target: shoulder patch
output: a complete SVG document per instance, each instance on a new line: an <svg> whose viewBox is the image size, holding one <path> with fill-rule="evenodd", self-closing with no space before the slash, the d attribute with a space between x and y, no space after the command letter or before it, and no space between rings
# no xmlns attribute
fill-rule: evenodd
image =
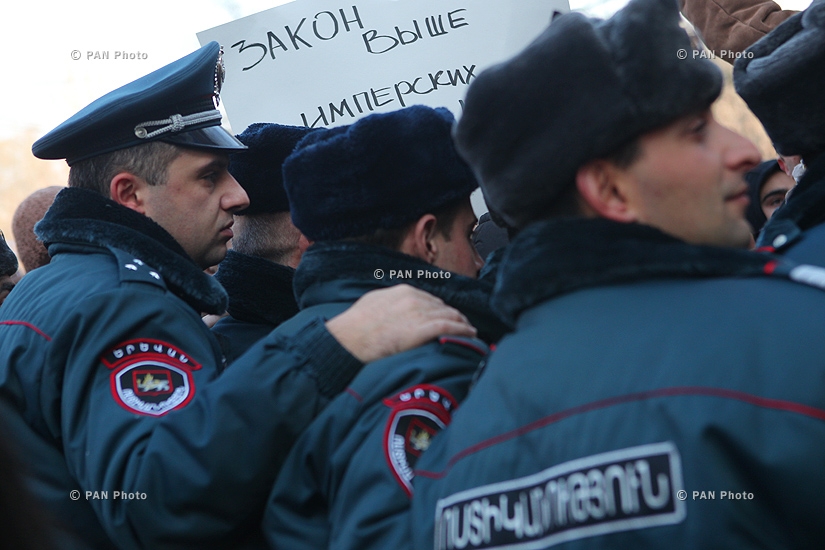
<svg viewBox="0 0 825 550"><path fill-rule="evenodd" d="M115 248L109 248L115 257L118 264L119 277L121 282L125 281L132 282L143 282L166 288L165 282L159 272L138 258L119 249Z"/></svg>
<svg viewBox="0 0 825 550"><path fill-rule="evenodd" d="M152 416L161 416L172 410L185 407L196 393L192 371L201 369L200 365L174 346L158 340L146 339L136 339L123 342L105 352L100 360L111 370L110 385L115 402L129 412Z"/></svg>
<svg viewBox="0 0 825 550"><path fill-rule="evenodd" d="M408 496L412 497L412 484L414 467L420 455L428 449L433 437L450 423L452 413L457 407L456 401L447 391L433 385L421 384L407 389L394 396L384 399L383 404L392 409L385 428L383 443L385 456L394 476Z"/></svg>

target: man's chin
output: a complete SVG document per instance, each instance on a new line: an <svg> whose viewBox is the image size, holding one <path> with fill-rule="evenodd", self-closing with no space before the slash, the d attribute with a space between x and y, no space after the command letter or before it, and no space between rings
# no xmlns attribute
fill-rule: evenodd
<svg viewBox="0 0 825 550"><path fill-rule="evenodd" d="M741 220L741 223L737 224L734 231L731 231L731 237L729 246L733 248L750 249L754 247L754 240L750 224L745 220Z"/></svg>
<svg viewBox="0 0 825 550"><path fill-rule="evenodd" d="M210 268L216 268L221 263L228 253L228 247L224 244L220 249L210 253L197 262L203 270L215 272Z"/></svg>

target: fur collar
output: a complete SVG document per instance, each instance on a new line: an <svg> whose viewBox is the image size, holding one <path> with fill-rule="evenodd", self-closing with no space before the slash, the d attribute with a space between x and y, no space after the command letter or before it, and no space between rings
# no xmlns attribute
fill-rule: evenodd
<svg viewBox="0 0 825 550"><path fill-rule="evenodd" d="M559 295L584 288L655 279L765 275L768 264L776 263L772 256L741 250L691 245L646 225L617 223L602 219L568 219L535 223L519 234L507 250L498 274L498 279L491 305L507 323L513 324L524 310Z"/></svg>
<svg viewBox="0 0 825 550"><path fill-rule="evenodd" d="M757 241L757 247L770 250L779 249L796 240L802 232L814 226L825 222L825 155L821 155L809 167L799 183L793 188L787 203L781 206L766 223ZM781 235L784 236L782 245L775 239Z"/></svg>
<svg viewBox="0 0 825 550"><path fill-rule="evenodd" d="M120 205L93 191L75 188L68 188L61 191L44 217L36 226L35 233L48 246L58 243L117 248L135 256L159 272L170 289L198 312L221 313L226 309L227 296L220 284L201 270L169 233L148 217Z"/></svg>
<svg viewBox="0 0 825 550"><path fill-rule="evenodd" d="M491 310L488 304L493 283L453 274L448 278L437 278L433 275L441 274L442 270L414 257L385 248L359 243L337 241L316 243L304 253L295 275L294 288L301 309L320 303L347 301L354 301L370 290L401 284L408 284L440 298L446 303L462 312L478 330L480 338L488 342L495 342L503 335L505 327ZM391 277L391 271L411 273L412 277ZM376 278L377 269L383 270L383 278Z"/></svg>
<svg viewBox="0 0 825 550"><path fill-rule="evenodd" d="M220 266L215 278L223 285L229 296L228 312L234 319L252 323L278 325L299 312L292 286L295 269L260 258L230 250Z"/></svg>

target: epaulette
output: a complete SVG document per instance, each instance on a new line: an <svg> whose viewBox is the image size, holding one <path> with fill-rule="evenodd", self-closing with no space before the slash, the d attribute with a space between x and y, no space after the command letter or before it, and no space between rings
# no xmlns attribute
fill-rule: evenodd
<svg viewBox="0 0 825 550"><path fill-rule="evenodd" d="M119 278L121 282L137 282L148 283L166 289L166 284L159 272L138 258L118 248L109 247L110 252L115 256L118 267Z"/></svg>

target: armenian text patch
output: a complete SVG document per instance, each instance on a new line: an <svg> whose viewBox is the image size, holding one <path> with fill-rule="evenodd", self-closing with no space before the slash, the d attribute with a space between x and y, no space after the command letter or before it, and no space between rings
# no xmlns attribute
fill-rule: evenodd
<svg viewBox="0 0 825 550"><path fill-rule="evenodd" d="M384 400L384 404L392 409L384 434L384 446L385 456L396 479L408 495L412 495L412 482L414 466L421 454L426 451L435 435L450 423L452 411L456 408L456 400L446 391L433 385L421 384L412 387Z"/></svg>
<svg viewBox="0 0 825 550"><path fill-rule="evenodd" d="M111 370L110 379L111 391L116 402L122 407L131 412L153 416L161 416L172 410L186 406L194 395L195 387L191 371L200 369L200 365L176 347L162 341L146 339L136 339L121 343L107 351L100 360Z"/></svg>
<svg viewBox="0 0 825 550"><path fill-rule="evenodd" d="M564 542L610 533L680 523L686 516L686 504L675 496L683 487L680 456L673 442L663 442L619 450L578 459L557 465L533 475L463 491L438 501L435 519L435 550L504 548L524 550L550 547Z"/></svg>

